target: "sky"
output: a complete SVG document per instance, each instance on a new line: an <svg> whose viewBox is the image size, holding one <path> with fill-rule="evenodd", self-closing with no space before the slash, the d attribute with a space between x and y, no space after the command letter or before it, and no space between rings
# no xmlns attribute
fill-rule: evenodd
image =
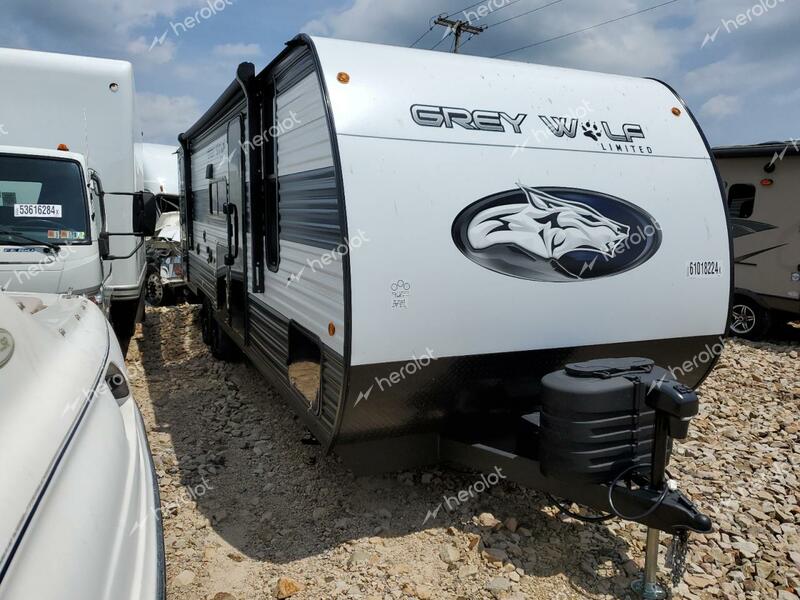
<svg viewBox="0 0 800 600"><path fill-rule="evenodd" d="M4 0L4 25L0 30L0 46L129 60L134 64L137 89L137 106L144 141L175 144L178 133L188 128L228 86L240 61L250 61L262 69L297 32L410 47L425 32L416 48L452 51L452 36L443 27L431 27L432 17L443 13L488 29L464 44L461 52L490 57L532 44L537 45L505 55L503 59L662 79L678 90L695 114L713 146L800 138L800 35L800 0L679 0L619 21L615 19L662 4L666 0L485 0L467 8L468 0L296 0L281 2L267 0Z"/></svg>

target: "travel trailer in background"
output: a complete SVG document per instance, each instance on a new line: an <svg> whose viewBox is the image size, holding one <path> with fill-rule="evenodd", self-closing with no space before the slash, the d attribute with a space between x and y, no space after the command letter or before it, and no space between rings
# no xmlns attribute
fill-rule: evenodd
<svg viewBox="0 0 800 600"><path fill-rule="evenodd" d="M149 143L136 143L136 149L138 160L142 163L144 190L148 191L155 195L163 194L177 199L179 188L179 179L177 153L177 146Z"/></svg>
<svg viewBox="0 0 800 600"><path fill-rule="evenodd" d="M69 211L59 205L58 181L25 180L8 168L0 208L0 222L7 233L0 235L3 287L11 290L80 293L110 301L110 319L125 348L144 304L145 250L141 234L152 234L152 226L137 232L134 221L143 226L155 220L148 195L143 194L143 172L134 150L136 124L134 104L135 90L131 64L120 61L0 48L0 83L13 92L0 96L0 112L4 120L3 144L27 148L28 159L8 155L8 149L0 161L30 164L36 154L62 169L78 155L82 156L82 195L89 184L93 199L85 199L81 208L73 197ZM57 247L87 246L65 261L49 261L43 240ZM34 278L16 278L14 271L28 271L35 262L41 272ZM90 252L100 252L102 275L97 278L98 266ZM50 154L60 148L76 153L70 157ZM140 220L142 210L148 212L148 219ZM22 235L35 240L24 242Z"/></svg>
<svg viewBox="0 0 800 600"><path fill-rule="evenodd" d="M734 241L735 291L730 327L733 334L752 339L761 339L768 333L772 325L800 318L800 149L797 141L714 148L714 153L725 185Z"/></svg>
<svg viewBox="0 0 800 600"><path fill-rule="evenodd" d="M157 219L153 236L147 242L147 271L145 283L145 297L148 304L156 306L166 303L178 297L185 289L178 194L179 188L179 178L177 154L178 147L159 144L141 143L136 146L142 157L145 190L152 192L155 196Z"/></svg>
<svg viewBox="0 0 800 600"><path fill-rule="evenodd" d="M243 352L285 396L318 440L358 471L390 470L446 461L503 471L519 482L649 526L650 567L659 529L682 537L688 531L709 532L712 524L679 492L664 486L668 439L682 439L698 405L693 390L711 370L726 330L731 288L730 244L725 207L710 149L688 110L672 90L660 82L464 56L299 36L260 74L248 62L239 66L234 81L193 127L181 135L182 222L188 286L201 297L203 337L219 358ZM588 102L592 110L579 119L572 115ZM635 490L622 483L631 478L641 483Z"/></svg>
<svg viewBox="0 0 800 600"><path fill-rule="evenodd" d="M158 482L141 416L132 395L122 352L107 319L87 297L73 295L0 293L0 444L0 600L83 598L108 598L132 600L163 600L165 596L165 568Z"/></svg>

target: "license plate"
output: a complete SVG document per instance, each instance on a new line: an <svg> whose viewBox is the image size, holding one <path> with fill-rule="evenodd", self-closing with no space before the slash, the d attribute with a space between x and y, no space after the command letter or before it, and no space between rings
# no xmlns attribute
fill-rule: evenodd
<svg viewBox="0 0 800 600"><path fill-rule="evenodd" d="M14 217L47 217L62 218L62 205L42 204L14 204Z"/></svg>

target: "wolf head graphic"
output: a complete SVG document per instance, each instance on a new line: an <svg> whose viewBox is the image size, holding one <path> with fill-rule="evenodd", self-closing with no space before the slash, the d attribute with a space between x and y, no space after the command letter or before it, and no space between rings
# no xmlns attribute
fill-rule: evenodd
<svg viewBox="0 0 800 600"><path fill-rule="evenodd" d="M482 250L499 244L516 246L528 253L545 260L558 260L572 251L586 251L612 258L629 237L630 231L629 227L606 217L593 208L579 202L560 199L538 189L520 185L528 203L516 203L491 207L476 214L469 224L467 232L469 244L476 250Z"/></svg>

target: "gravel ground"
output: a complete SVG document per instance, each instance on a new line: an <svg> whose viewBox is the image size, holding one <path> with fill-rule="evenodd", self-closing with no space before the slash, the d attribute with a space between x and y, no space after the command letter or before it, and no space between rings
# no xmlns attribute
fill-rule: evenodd
<svg viewBox="0 0 800 600"><path fill-rule="evenodd" d="M196 307L148 309L147 322L132 344L128 366L147 427L161 487L167 561L168 597L172 600L216 600L361 598L365 600L429 599L624 598L643 561L643 528L630 524L587 525L559 515L540 494L502 480L453 510L433 512L445 496L453 496L481 479L478 474L436 469L357 479L332 456L326 456L306 438L304 428L252 367L245 364L229 365L214 361L199 338ZM717 368L701 390L702 412L693 424L691 438L678 446L671 468L683 488L716 523L712 535L692 537L688 570L675 595L686 598L773 598L797 600L800 587L800 424L800 329L787 329L779 344L729 343Z"/></svg>

